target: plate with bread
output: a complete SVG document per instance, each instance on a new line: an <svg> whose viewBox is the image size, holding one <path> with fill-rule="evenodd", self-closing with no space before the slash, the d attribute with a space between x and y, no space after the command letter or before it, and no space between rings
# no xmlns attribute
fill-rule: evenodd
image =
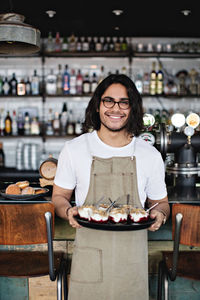
<svg viewBox="0 0 200 300"><path fill-rule="evenodd" d="M7 199L14 200L33 200L37 198L46 196L48 194L49 190L49 189L42 187L31 187L29 181L19 181L15 183L13 183L8 185L5 190L1 190L1 196Z"/></svg>

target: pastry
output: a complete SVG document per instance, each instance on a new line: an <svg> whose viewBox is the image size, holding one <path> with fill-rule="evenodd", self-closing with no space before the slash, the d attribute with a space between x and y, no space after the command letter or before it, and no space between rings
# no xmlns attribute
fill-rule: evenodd
<svg viewBox="0 0 200 300"><path fill-rule="evenodd" d="M35 189L35 194L41 194L46 192L46 190L42 188L38 188L40 189Z"/></svg>
<svg viewBox="0 0 200 300"><path fill-rule="evenodd" d="M21 194L23 195L28 194L32 195L35 194L35 189L33 187L29 186L23 189L22 190Z"/></svg>
<svg viewBox="0 0 200 300"><path fill-rule="evenodd" d="M6 188L5 192L6 194L19 195L21 194L21 190L19 186L15 184L11 184Z"/></svg>
<svg viewBox="0 0 200 300"><path fill-rule="evenodd" d="M16 185L20 187L22 189L23 189L29 186L29 182L27 181L18 181L20 182L16 182Z"/></svg>

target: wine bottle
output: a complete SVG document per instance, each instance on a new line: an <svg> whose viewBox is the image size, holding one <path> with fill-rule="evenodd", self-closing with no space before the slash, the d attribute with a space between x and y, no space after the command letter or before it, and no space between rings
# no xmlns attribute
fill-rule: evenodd
<svg viewBox="0 0 200 300"><path fill-rule="evenodd" d="M156 95L156 82L157 84L156 79L157 75L155 69L155 62L152 62L152 70L150 76L150 94L152 95Z"/></svg>
<svg viewBox="0 0 200 300"><path fill-rule="evenodd" d="M13 95L17 95L17 81L15 73L14 74L13 72L12 77L9 82L10 86L10 94Z"/></svg>
<svg viewBox="0 0 200 300"><path fill-rule="evenodd" d="M3 143L0 142L0 168L4 168L5 166L5 155L3 149Z"/></svg>
<svg viewBox="0 0 200 300"><path fill-rule="evenodd" d="M5 123L4 134L7 135L12 135L12 119L11 119L9 111L7 111L7 114L5 119Z"/></svg>

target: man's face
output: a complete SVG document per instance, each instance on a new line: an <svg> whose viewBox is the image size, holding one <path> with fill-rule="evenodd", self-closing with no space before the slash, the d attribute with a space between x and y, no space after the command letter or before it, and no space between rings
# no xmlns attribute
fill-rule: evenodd
<svg viewBox="0 0 200 300"><path fill-rule="evenodd" d="M104 105L102 100L100 103L99 113L101 122L101 127L103 126L107 128L108 130L113 131L120 131L124 129L127 123L131 107L126 108L128 102L129 103L128 95L126 89L123 85L117 83L109 86L105 91L101 98L101 99L105 99L105 105ZM104 107L107 106L106 100L107 101L108 99L111 103L113 99L116 102L122 102L121 107L123 108L120 108L118 104L117 103L111 108Z"/></svg>

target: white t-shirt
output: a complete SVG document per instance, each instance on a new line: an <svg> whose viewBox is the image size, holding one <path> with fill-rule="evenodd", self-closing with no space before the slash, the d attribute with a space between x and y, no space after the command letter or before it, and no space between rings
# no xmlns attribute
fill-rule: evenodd
<svg viewBox="0 0 200 300"><path fill-rule="evenodd" d="M112 147L102 142L98 136L96 130L91 133L87 133L66 142L59 156L56 174L54 181L56 185L65 189L75 190L75 197L76 205L79 206L83 205L88 192L90 180L90 172L92 160L92 156L95 156L103 158L108 158L116 156L136 156L136 162L138 186L140 200L143 206L147 197L153 200L158 200L164 198L167 194L165 180L165 172L163 160L159 151L148 143L140 138L133 138L130 144L123 147Z"/></svg>

